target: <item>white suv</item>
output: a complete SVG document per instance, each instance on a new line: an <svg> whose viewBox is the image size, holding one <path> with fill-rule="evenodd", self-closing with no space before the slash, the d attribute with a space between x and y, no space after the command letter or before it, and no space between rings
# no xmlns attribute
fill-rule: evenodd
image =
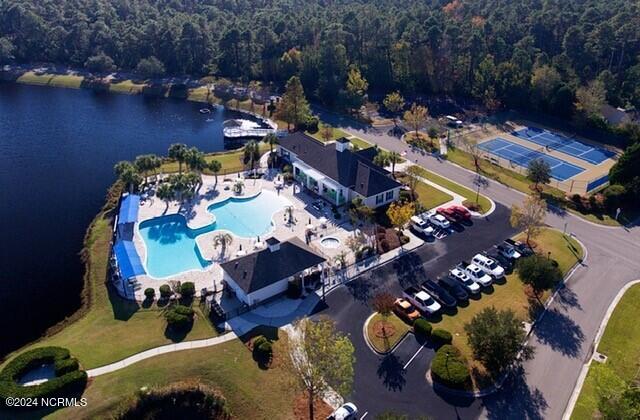
<svg viewBox="0 0 640 420"><path fill-rule="evenodd" d="M410 220L411 220L411 228L419 234L423 234L427 236L432 236L435 230L423 219L417 216L412 216Z"/></svg>
<svg viewBox="0 0 640 420"><path fill-rule="evenodd" d="M504 277L505 273L504 268L498 265L496 261L484 255L480 254L476 254L472 259L472 263L476 265L486 273L492 276L497 279Z"/></svg>
<svg viewBox="0 0 640 420"><path fill-rule="evenodd" d="M423 290L419 289L415 287L408 287L403 293L404 297L410 302L419 310L424 313L433 314L437 312L441 309L441 305L432 298L428 293Z"/></svg>
<svg viewBox="0 0 640 420"><path fill-rule="evenodd" d="M492 277L484 272L480 267L474 264L470 264L465 267L464 271L467 276L472 280L478 283L484 287L491 285L492 281Z"/></svg>
<svg viewBox="0 0 640 420"><path fill-rule="evenodd" d="M453 268L455 269L450 270L449 275L454 279L459 282L469 291L474 294L478 293L480 290L479 284L474 281L467 276L463 271L458 268Z"/></svg>

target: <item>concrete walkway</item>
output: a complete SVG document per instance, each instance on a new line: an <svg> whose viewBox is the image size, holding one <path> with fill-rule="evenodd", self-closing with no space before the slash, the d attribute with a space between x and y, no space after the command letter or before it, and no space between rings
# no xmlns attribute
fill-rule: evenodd
<svg viewBox="0 0 640 420"><path fill-rule="evenodd" d="M89 377L95 377L119 370L141 361L160 355L178 351L195 349L209 347L224 343L238 338L235 333L230 332L220 336L208 339L190 341L166 345L150 349L136 354L114 363L100 367L88 370L87 373Z"/></svg>

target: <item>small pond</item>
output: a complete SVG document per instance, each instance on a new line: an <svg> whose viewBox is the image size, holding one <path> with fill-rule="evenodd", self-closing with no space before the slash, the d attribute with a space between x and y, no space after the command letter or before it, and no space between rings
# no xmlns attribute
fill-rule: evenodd
<svg viewBox="0 0 640 420"><path fill-rule="evenodd" d="M55 368L53 363L47 363L35 367L30 370L22 375L17 381L19 385L26 386L32 386L40 384L49 380L55 377Z"/></svg>

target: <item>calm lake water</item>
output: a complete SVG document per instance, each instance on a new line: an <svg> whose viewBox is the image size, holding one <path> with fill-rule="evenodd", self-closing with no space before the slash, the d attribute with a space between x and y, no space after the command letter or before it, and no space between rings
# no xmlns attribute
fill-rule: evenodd
<svg viewBox="0 0 640 420"><path fill-rule="evenodd" d="M179 141L206 151L223 151L222 121L238 115L219 109L211 114L199 114L200 104L183 101L101 93L97 94L86 90L74 90L0 83L0 271L0 355L38 336L43 330L77 310L82 283L83 267L78 255L86 228L103 203L105 192L114 179L113 166L118 160L129 160L140 154L149 153L165 154L169 144Z"/></svg>

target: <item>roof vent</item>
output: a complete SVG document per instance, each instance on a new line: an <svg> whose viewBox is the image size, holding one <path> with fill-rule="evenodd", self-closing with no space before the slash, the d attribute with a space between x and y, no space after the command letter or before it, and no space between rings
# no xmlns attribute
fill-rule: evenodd
<svg viewBox="0 0 640 420"><path fill-rule="evenodd" d="M246 278L247 274L247 272L245 269L243 273L243 278Z"/></svg>
<svg viewBox="0 0 640 420"><path fill-rule="evenodd" d="M280 248L280 241L274 237L271 237L266 240L266 241L269 251L272 252L278 251Z"/></svg>
<svg viewBox="0 0 640 420"><path fill-rule="evenodd" d="M236 260L234 267L236 270L238 268L239 264Z"/></svg>

